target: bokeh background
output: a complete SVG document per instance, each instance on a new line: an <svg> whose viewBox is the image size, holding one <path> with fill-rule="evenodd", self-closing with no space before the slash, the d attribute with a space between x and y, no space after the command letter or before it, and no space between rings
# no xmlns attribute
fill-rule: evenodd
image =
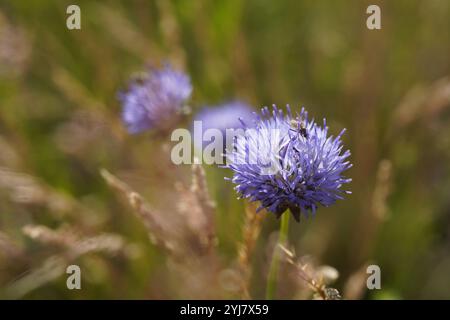
<svg viewBox="0 0 450 320"><path fill-rule="evenodd" d="M191 166L174 167L168 160L169 138L151 133L130 136L121 123L117 92L126 88L129 77L149 66L168 62L190 74L194 88L190 105L194 115L201 107L239 98L257 108L274 103L306 108L317 120L326 117L333 135L345 127L344 144L351 150L354 167L348 171L353 194L329 208L320 208L315 218L291 224L289 244L315 275L326 269L333 286L347 299L450 299L450 2L446 0L344 1L251 0L207 1L76 1L81 9L81 30L66 29L66 9L73 1L14 0L0 3L0 298L98 299L227 298L264 298L265 280L279 220L268 214L256 222L251 219L253 207L236 198L232 185L222 178L231 172L212 166L203 166L208 185L190 189ZM191 253L174 255L157 243L179 235L196 207L198 188L215 202L215 209L207 213L214 241L208 254L183 247L188 241L181 237L172 245ZM277 297L289 299L311 298L312 292L293 271L280 274ZM160 234L142 220L136 198L126 199L131 189L139 193L163 224L167 223L173 235ZM78 264L82 271L82 290L67 290L65 265ZM382 30L366 29L366 7L372 3L381 6ZM366 266L373 263L381 267L381 290L366 290ZM190 128L189 116L179 126ZM194 177L201 177L200 168L194 168ZM240 283L247 281L247 292L243 292ZM248 257L242 257L246 245Z"/></svg>

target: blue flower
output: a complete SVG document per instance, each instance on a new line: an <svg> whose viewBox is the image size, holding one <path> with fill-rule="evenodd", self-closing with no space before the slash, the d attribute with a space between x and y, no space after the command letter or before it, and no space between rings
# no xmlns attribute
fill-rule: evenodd
<svg viewBox="0 0 450 320"><path fill-rule="evenodd" d="M252 120L254 111L252 107L245 103L240 101L233 101L214 107L205 107L195 116L195 121L202 121L203 130L212 129L218 129L225 135L227 129L234 129L245 128L239 119L248 120L246 121Z"/></svg>
<svg viewBox="0 0 450 320"><path fill-rule="evenodd" d="M160 70L149 70L143 78L131 82L127 92L121 92L119 95L123 108L122 118L127 128L130 133L138 133L150 129L156 129L163 130L171 127L178 120L186 101L190 96L192 92L192 88L190 78L184 73L173 70L169 65Z"/></svg>
<svg viewBox="0 0 450 320"><path fill-rule="evenodd" d="M343 151L343 146L341 140L344 130L336 137L328 136L328 128L324 118L323 127L308 119L308 113L303 109L294 118L288 105L286 115L274 105L271 113L267 107L262 109L262 115L256 121L254 129L246 130L246 134L237 138L233 150L227 152L227 165L234 173L232 180L240 197L261 202L258 211L264 208L273 213L279 218L288 208L298 222L302 213L307 216L310 212L314 215L319 205L328 206L334 204L336 200L343 199L343 194L351 193L342 189L343 184L349 183L351 179L346 178L341 174L353 165L346 159L351 155L349 150Z"/></svg>
<svg viewBox="0 0 450 320"><path fill-rule="evenodd" d="M204 148L210 141L203 141L203 135L207 130L212 129L219 130L223 138L222 153L224 153L227 145L231 147L233 140L231 136L231 141L226 141L227 137L227 130L231 129L235 131L231 132L234 136L240 133L237 129L244 131L245 127L241 121L250 121L255 118L254 110L249 104L236 100L234 101L228 102L215 107L205 107L195 116L192 131L194 134L195 146ZM200 122L202 131L199 135L195 129Z"/></svg>

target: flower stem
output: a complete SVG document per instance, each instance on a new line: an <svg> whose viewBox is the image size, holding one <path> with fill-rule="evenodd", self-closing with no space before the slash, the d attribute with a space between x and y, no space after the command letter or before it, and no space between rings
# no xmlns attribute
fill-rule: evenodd
<svg viewBox="0 0 450 320"><path fill-rule="evenodd" d="M289 212L282 213L281 223L278 241L274 248L267 281L266 292L266 299L270 300L274 299L277 287L277 283L278 273L280 262L280 254L279 245L285 246L288 238L289 220L290 216Z"/></svg>

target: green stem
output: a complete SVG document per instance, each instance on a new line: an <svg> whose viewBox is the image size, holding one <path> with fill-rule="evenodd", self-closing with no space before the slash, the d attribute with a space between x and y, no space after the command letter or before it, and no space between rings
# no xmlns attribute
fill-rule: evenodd
<svg viewBox="0 0 450 320"><path fill-rule="evenodd" d="M280 261L280 251L279 245L285 246L287 242L288 237L289 221L290 216L289 212L282 213L281 223L278 241L273 251L271 263L267 281L266 292L266 299L270 300L274 299L277 287L277 283L278 273Z"/></svg>

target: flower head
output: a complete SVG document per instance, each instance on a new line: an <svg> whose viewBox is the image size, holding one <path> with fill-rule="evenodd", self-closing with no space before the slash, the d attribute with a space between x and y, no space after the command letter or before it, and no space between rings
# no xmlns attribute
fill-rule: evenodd
<svg viewBox="0 0 450 320"><path fill-rule="evenodd" d="M180 112L183 108L186 101L191 96L192 88L189 77L184 73L173 70L169 65L160 70L151 70L141 79L132 81L129 86L128 91L119 94L119 99L121 100L123 108L122 118L130 133L137 133L149 129L164 129L170 127L179 118Z"/></svg>
<svg viewBox="0 0 450 320"><path fill-rule="evenodd" d="M226 129L233 129L244 128L243 124L239 119L250 121L253 117L253 108L245 103L240 101L233 101L221 105L216 107L206 107L197 114L195 118L196 121L202 121L203 129L218 129L224 133Z"/></svg>
<svg viewBox="0 0 450 320"><path fill-rule="evenodd" d="M238 101L233 101L214 107L204 107L195 117L192 129L194 136L194 146L203 149L212 142L210 141L205 141L204 139L203 133L199 135L194 133L196 132L195 128L200 122L202 130L205 134L211 129L214 130L222 136L221 142L216 140L213 141L217 148L222 150L221 155L225 152L226 147L231 147L233 142L233 137L244 131L244 125L240 120L250 121L250 120L255 118L253 108L244 102Z"/></svg>
<svg viewBox="0 0 450 320"><path fill-rule="evenodd" d="M300 113L293 117L289 107L286 115L274 105L272 113L267 107L262 109L262 115L256 122L256 127L252 130L247 130L245 135L237 137L233 150L227 152L228 167L235 173L231 181L236 184L235 188L241 197L260 202L259 210L264 208L280 217L288 208L298 222L302 213L307 216L309 212L315 213L319 205L328 206L343 198L342 195L351 192L342 190L342 185L351 181L341 175L344 171L352 166L347 159L350 155L350 150L343 151L343 146L341 140L344 130L336 137L328 136L328 129L324 118L323 127L308 119L308 114L303 108Z"/></svg>

